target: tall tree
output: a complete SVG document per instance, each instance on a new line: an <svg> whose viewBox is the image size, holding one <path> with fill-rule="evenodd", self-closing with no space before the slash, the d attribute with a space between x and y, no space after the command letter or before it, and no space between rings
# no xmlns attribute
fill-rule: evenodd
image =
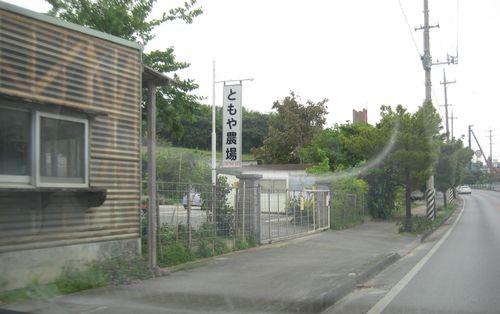
<svg viewBox="0 0 500 314"><path fill-rule="evenodd" d="M191 148L206 149L210 149L211 145L211 136L212 110L211 106L203 105L199 105L195 110L191 117L184 117L180 122L183 126L185 130L181 137L177 137L168 132L161 134L162 138L170 142L175 146L181 146ZM268 130L268 120L269 114L248 110L243 107L242 120L242 136L243 140L242 145L243 153L250 153L251 149L262 146ZM221 149L222 135L222 123L221 119L222 115L221 108L217 106L216 131L218 140L217 145L218 149Z"/></svg>
<svg viewBox="0 0 500 314"><path fill-rule="evenodd" d="M268 136L264 141L264 145L252 151L257 159L261 159L268 163L297 163L301 162L299 151L306 145L309 144L315 134L321 131L326 121L327 108L326 107L327 99L315 103L309 100L304 104L300 103L300 98L292 91L289 96L285 97L283 100L274 102L272 109L277 111L270 115Z"/></svg>
<svg viewBox="0 0 500 314"><path fill-rule="evenodd" d="M449 142L445 142L440 145L439 157L436 163L435 168L435 186L437 190L443 193L444 197L444 205L447 206L447 196L446 192L453 187L456 181L457 172L458 156L461 145L454 141Z"/></svg>
<svg viewBox="0 0 500 314"><path fill-rule="evenodd" d="M438 144L440 140L439 133L441 120L439 116L431 102L425 102L414 115L409 113L399 104L394 112L391 107L383 107L383 122L390 127L397 127L399 131L394 148L388 159L386 164L393 169L396 181L405 188L406 227L411 229L411 192L416 188L424 184L432 173L433 167L437 158L438 148Z"/></svg>
<svg viewBox="0 0 500 314"><path fill-rule="evenodd" d="M192 23L193 19L202 13L202 8L196 6L196 0L188 0L180 7L174 7L167 12L163 12L158 19L148 19L157 0L46 0L53 7L47 14L78 24L88 27L139 43L145 46L154 38L153 29L168 21L181 20L187 23ZM199 87L192 79L181 80L175 73L172 78L176 81L176 85L159 88L157 94L158 116L158 132L170 132L180 136L184 130L181 121L183 117L192 115L201 98L191 93ZM169 73L189 67L189 63L176 61L172 46L164 50L157 50L144 54L142 62L161 73Z"/></svg>

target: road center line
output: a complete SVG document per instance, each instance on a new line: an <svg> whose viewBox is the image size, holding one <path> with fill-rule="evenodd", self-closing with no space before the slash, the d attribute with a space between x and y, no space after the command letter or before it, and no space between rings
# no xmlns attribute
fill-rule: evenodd
<svg viewBox="0 0 500 314"><path fill-rule="evenodd" d="M407 285L412 279L424 266L437 251L440 247L446 240L454 229L459 221L464 211L465 207L465 199L463 199L463 205L462 209L453 225L447 232L421 260L379 301L366 313L369 314L378 314L382 313L385 309L394 299Z"/></svg>

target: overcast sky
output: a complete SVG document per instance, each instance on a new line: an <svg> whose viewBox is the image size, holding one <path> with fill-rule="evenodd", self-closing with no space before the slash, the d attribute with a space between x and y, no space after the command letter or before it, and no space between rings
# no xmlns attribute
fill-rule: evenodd
<svg viewBox="0 0 500 314"><path fill-rule="evenodd" d="M368 108L368 121L373 124L379 120L379 109L382 104L394 105L403 104L413 113L424 99L424 73L420 59L423 49L423 33L413 29L423 24L423 1L407 0L346 0L198 0L205 12L189 26L179 22L168 23L156 29L156 37L144 50L164 49L173 45L178 60L191 63L191 67L178 73L182 77L195 79L200 86L198 93L207 97L206 104L212 103L212 61L216 59L216 80L255 78L253 82L243 82L243 105L256 111L269 112L274 101L285 97L292 89L304 100L318 101L329 98L327 126L352 120L352 109ZM429 0L431 23L441 26L431 30L431 52L434 61L445 60L447 53L456 55L458 45L459 64L451 66L432 66L433 101L444 118L443 68L449 81L456 80L456 84L449 85L448 99L456 119L454 131L456 137L467 134L467 125L472 124L482 147L489 155L489 142L487 130L493 129L493 158L500 159L500 105L498 97L500 65L500 0ZM6 0L11 3L39 12L46 12L51 7L42 0ZM183 1L162 1L155 8L155 15ZM218 83L216 99L219 106L223 86Z"/></svg>

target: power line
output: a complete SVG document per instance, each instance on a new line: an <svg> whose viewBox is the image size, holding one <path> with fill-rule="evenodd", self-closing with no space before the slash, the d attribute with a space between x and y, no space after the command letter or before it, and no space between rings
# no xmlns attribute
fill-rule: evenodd
<svg viewBox="0 0 500 314"><path fill-rule="evenodd" d="M456 0L456 35L456 56L458 60L458 56L459 38L459 0Z"/></svg>
<svg viewBox="0 0 500 314"><path fill-rule="evenodd" d="M401 2L401 0L398 0L401 12L407 24L408 29L412 40L415 47L416 51L420 58L421 54L419 51L419 49L415 39L413 35L413 30L411 26L410 25L408 20Z"/></svg>

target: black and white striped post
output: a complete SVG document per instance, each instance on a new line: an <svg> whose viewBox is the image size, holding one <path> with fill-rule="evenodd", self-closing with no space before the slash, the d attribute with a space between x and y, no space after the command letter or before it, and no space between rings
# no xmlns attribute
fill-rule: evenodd
<svg viewBox="0 0 500 314"><path fill-rule="evenodd" d="M455 199L454 197L453 188L447 190L448 200L449 200L448 203L450 204L454 203Z"/></svg>
<svg viewBox="0 0 500 314"><path fill-rule="evenodd" d="M435 205L435 195L434 182L434 178L432 175L427 182L426 197L426 217L429 219L434 220L436 216Z"/></svg>

